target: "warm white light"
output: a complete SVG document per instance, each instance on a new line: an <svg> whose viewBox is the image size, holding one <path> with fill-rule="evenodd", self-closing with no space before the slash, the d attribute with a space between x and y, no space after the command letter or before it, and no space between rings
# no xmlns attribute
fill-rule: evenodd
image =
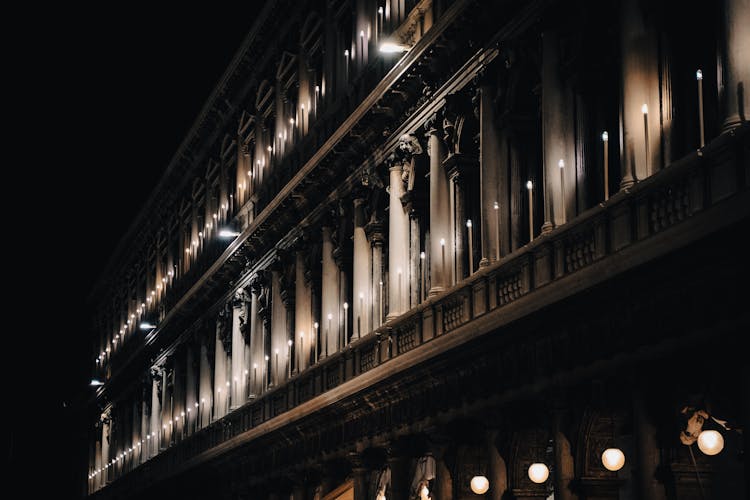
<svg viewBox="0 0 750 500"><path fill-rule="evenodd" d="M701 69L698 69L696 72L696 79L698 80L702 80L703 78L703 74Z"/></svg>
<svg viewBox="0 0 750 500"><path fill-rule="evenodd" d="M288 339L288 346L291 347L293 343L294 342L290 339L289 341Z"/></svg>
<svg viewBox="0 0 750 500"><path fill-rule="evenodd" d="M332 319L332 315L330 312L327 316L327 319L330 320Z"/></svg>
<svg viewBox="0 0 750 500"><path fill-rule="evenodd" d="M618 448L609 448L604 450L601 457L602 463L607 470L612 471L617 471L621 469L624 465L625 461L625 457L623 452Z"/></svg>
<svg viewBox="0 0 750 500"><path fill-rule="evenodd" d="M135 315L132 313L130 314L130 318L134 318Z"/></svg>
<svg viewBox="0 0 750 500"><path fill-rule="evenodd" d="M467 220L466 224L467 228L471 228L472 226L472 222L469 218L469 220Z"/></svg>
<svg viewBox="0 0 750 500"><path fill-rule="evenodd" d="M538 484L544 483L548 479L549 475L549 470L547 466L543 463L534 463L529 466L528 475L531 481Z"/></svg>
<svg viewBox="0 0 750 500"><path fill-rule="evenodd" d="M384 42L380 44L379 51L383 53L400 53L408 51L408 47L404 45L391 42Z"/></svg>
<svg viewBox="0 0 750 500"><path fill-rule="evenodd" d="M151 436L149 433L147 436L147 440L150 440Z"/></svg>
<svg viewBox="0 0 750 500"><path fill-rule="evenodd" d="M603 131L601 137L603 141L608 141L609 138L608 133L607 131Z"/></svg>
<svg viewBox="0 0 750 500"><path fill-rule="evenodd" d="M444 247L445 245L445 240L446 239L442 238L441 237L440 242L441 247Z"/></svg>
<svg viewBox="0 0 750 500"><path fill-rule="evenodd" d="M315 87L315 91L318 92L320 91L320 89L319 85L316 85Z"/></svg>
<svg viewBox="0 0 750 500"><path fill-rule="evenodd" d="M183 412L185 411L181 412L181 417L184 417L185 416L185 412Z"/></svg>
<svg viewBox="0 0 750 500"><path fill-rule="evenodd" d="M248 176L252 177L252 171L248 171L247 174ZM259 165L259 160L258 163Z"/></svg>
<svg viewBox="0 0 750 500"><path fill-rule="evenodd" d="M344 56L347 57L349 56L349 51L348 49L344 51Z"/></svg>
<svg viewBox="0 0 750 500"><path fill-rule="evenodd" d="M383 8L384 7L380 6L377 11L379 14L383 14Z"/></svg>
<svg viewBox="0 0 750 500"><path fill-rule="evenodd" d="M721 452L724 446L724 438L717 430L704 430L699 434L697 442L699 449L705 454L711 456L715 455Z"/></svg>
<svg viewBox="0 0 750 500"><path fill-rule="evenodd" d="M157 328L155 327L157 326L147 322L143 322L141 323L140 324L140 329L143 330L149 330Z"/></svg>
<svg viewBox="0 0 750 500"><path fill-rule="evenodd" d="M257 363L254 363L253 366L254 369L257 369Z"/></svg>
<svg viewBox="0 0 750 500"><path fill-rule="evenodd" d="M97 379L92 379L90 383L91 386L99 386L103 385L103 382L102 382Z"/></svg>
<svg viewBox="0 0 750 500"><path fill-rule="evenodd" d="M482 475L475 476L470 480L470 485L472 492L478 495L481 495L487 492L489 488L489 482L487 478Z"/></svg>
<svg viewBox="0 0 750 500"><path fill-rule="evenodd" d="M109 347L107 347L106 352L109 353L111 352Z"/></svg>
<svg viewBox="0 0 750 500"><path fill-rule="evenodd" d="M363 292L360 292L359 294L359 298L362 299L364 298L364 296Z"/></svg>
<svg viewBox="0 0 750 500"><path fill-rule="evenodd" d="M202 231L198 233L198 236L201 238L203 238L203 233ZM165 282L166 282L166 278L162 278L162 281Z"/></svg>
<svg viewBox="0 0 750 500"><path fill-rule="evenodd" d="M364 32L362 29L360 32L360 37L363 38L364 36Z"/></svg>
<svg viewBox="0 0 750 500"><path fill-rule="evenodd" d="M279 353L279 349L275 349L275 354L278 354Z"/></svg>
<svg viewBox="0 0 750 500"><path fill-rule="evenodd" d="M346 311L347 310L349 306L348 303L349 302L344 302L343 307ZM400 273L400 270L399 271Z"/></svg>
<svg viewBox="0 0 750 500"><path fill-rule="evenodd" d="M558 163L558 167L560 168L564 168L565 164L564 160L562 159L560 159Z"/></svg>
<svg viewBox="0 0 750 500"><path fill-rule="evenodd" d="M226 384L228 386L230 386L230 381L227 381Z"/></svg>
<svg viewBox="0 0 750 500"><path fill-rule="evenodd" d="M528 190L532 190L533 188L533 184L531 180L529 180L528 182L527 180L526 186Z"/></svg>
<svg viewBox="0 0 750 500"><path fill-rule="evenodd" d="M426 257L425 252L420 252L420 259L424 260L425 258Z"/></svg>
<svg viewBox="0 0 750 500"><path fill-rule="evenodd" d="M166 430L166 426L164 423L163 428L165 430Z"/></svg>
<svg viewBox="0 0 750 500"><path fill-rule="evenodd" d="M205 398L202 398L201 401L203 403L205 403Z"/></svg>
<svg viewBox="0 0 750 500"><path fill-rule="evenodd" d="M315 329L318 329L319 327L319 323L317 322L315 322L313 326L314 326Z"/></svg>
<svg viewBox="0 0 750 500"><path fill-rule="evenodd" d="M212 215L214 219L217 219L218 215L219 214L215 213Z"/></svg>
<svg viewBox="0 0 750 500"><path fill-rule="evenodd" d="M641 109L643 114L647 114L648 112L648 108L647 104L644 103Z"/></svg>
<svg viewBox="0 0 750 500"><path fill-rule="evenodd" d="M195 402L194 405L195 407L199 407L199 403L197 402Z"/></svg>
<svg viewBox="0 0 750 500"><path fill-rule="evenodd" d="M269 356L267 355L264 356L265 360L265 361L269 361Z"/></svg>
<svg viewBox="0 0 750 500"><path fill-rule="evenodd" d="M219 237L224 238L231 238L239 236L240 233L238 232L227 229L223 229L219 231Z"/></svg>
<svg viewBox="0 0 750 500"><path fill-rule="evenodd" d="M191 409L189 408L187 408L187 413L190 413Z"/></svg>
<svg viewBox="0 0 750 500"><path fill-rule="evenodd" d="M267 146L267 151L271 152L272 151L272 147L270 146L271 145Z"/></svg>
<svg viewBox="0 0 750 500"><path fill-rule="evenodd" d="M421 498L425 499L428 498L429 494L429 490L425 484L420 491Z"/></svg>
<svg viewBox="0 0 750 500"><path fill-rule="evenodd" d="M301 104L300 106L302 111L304 111L305 107L304 104Z"/></svg>
<svg viewBox="0 0 750 500"><path fill-rule="evenodd" d="M499 204L496 200L493 205L493 209L496 210L500 209L499 208Z"/></svg>
<svg viewBox="0 0 750 500"><path fill-rule="evenodd" d="M295 121L294 122L294 118L290 118L289 122L293 125Z"/></svg>
<svg viewBox="0 0 750 500"><path fill-rule="evenodd" d="M246 368L244 371L245 376L246 375L248 375L248 371Z"/></svg>

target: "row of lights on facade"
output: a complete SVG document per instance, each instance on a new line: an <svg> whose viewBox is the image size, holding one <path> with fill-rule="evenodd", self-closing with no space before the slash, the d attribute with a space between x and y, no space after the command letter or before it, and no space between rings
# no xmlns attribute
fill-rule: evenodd
<svg viewBox="0 0 750 500"><path fill-rule="evenodd" d="M705 455L712 456L718 454L723 450L724 444L724 439L721 433L715 430L703 430L699 435L697 441L698 447ZM608 470L614 472L619 471L625 465L625 456L622 450L618 448L608 448L603 451L601 457L602 465ZM548 466L543 463L532 463L529 467L527 472L530 480L537 484L544 483L549 477L550 472ZM487 492L489 488L489 481L485 475L477 475L472 478L470 484L471 490L476 494L483 494Z"/></svg>

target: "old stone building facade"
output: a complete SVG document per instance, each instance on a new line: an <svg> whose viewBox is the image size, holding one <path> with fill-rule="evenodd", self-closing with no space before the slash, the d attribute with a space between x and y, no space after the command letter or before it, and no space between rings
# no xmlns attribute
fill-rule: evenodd
<svg viewBox="0 0 750 500"><path fill-rule="evenodd" d="M260 9L246 38L92 293L97 337L92 339L94 377L103 382L89 403L90 433L86 494L102 498L194 498L322 500L465 500L473 498L590 499L746 498L750 372L743 340L750 328L745 285L750 276L743 236L750 230L750 98L750 4L747 0L697 1L689 15L675 16L683 1L275 0Z"/></svg>

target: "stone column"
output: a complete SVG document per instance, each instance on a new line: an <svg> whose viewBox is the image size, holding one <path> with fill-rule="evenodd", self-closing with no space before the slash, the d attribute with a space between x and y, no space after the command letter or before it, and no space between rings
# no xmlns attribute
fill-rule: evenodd
<svg viewBox="0 0 750 500"><path fill-rule="evenodd" d="M159 444L163 433L162 431L161 402L160 396L161 374L159 370L152 370L151 375L152 379L151 400L151 410L150 421L151 437L149 441L150 445L150 456L154 456L158 453L160 446Z"/></svg>
<svg viewBox="0 0 750 500"><path fill-rule="evenodd" d="M109 437L110 431L110 421L108 417L105 417L102 421L101 450L102 460L105 466L106 466L110 459ZM99 488L108 483L108 476L112 468L110 467L105 467L101 474L101 478Z"/></svg>
<svg viewBox="0 0 750 500"><path fill-rule="evenodd" d="M435 481L437 493L437 500L452 500L453 496L453 487L451 473L445 461L445 450L441 450L436 457L436 481ZM492 482L492 477L488 479ZM497 500L493 498L492 500Z"/></svg>
<svg viewBox="0 0 750 500"><path fill-rule="evenodd" d="M465 196L466 174L462 171L462 167L459 161L450 161L453 160L459 160L456 155L452 155L446 162L445 167L447 167L449 177L451 198L450 208L451 218L451 232L453 244L454 260L451 264L454 279L450 282L451 285L464 278L468 266L468 246L464 249L464 243L467 229L466 224Z"/></svg>
<svg viewBox="0 0 750 500"><path fill-rule="evenodd" d="M634 397L634 427L636 446L636 454L634 466L636 471L638 497L644 500L662 500L666 498L664 489L655 476L660 463L659 448L656 441L656 429L647 413L644 402L641 395L637 394Z"/></svg>
<svg viewBox="0 0 750 500"><path fill-rule="evenodd" d="M198 361L196 358L196 346L194 342L190 342L187 346L186 351L186 377L185 400L185 411L187 415L186 422L186 435L192 434L196 428L196 424L198 416L198 409L195 405L198 399L196 390L197 384L197 372Z"/></svg>
<svg viewBox="0 0 750 500"><path fill-rule="evenodd" d="M141 462L144 462L150 458L150 440L146 437L150 433L149 412L151 404L151 380L147 379L142 381L142 395L140 435L138 439L142 442L140 449Z"/></svg>
<svg viewBox="0 0 750 500"><path fill-rule="evenodd" d="M560 77L561 70L559 60L559 40L556 32L548 30L543 33L542 97L543 157L544 178L546 186L544 200L545 214L552 214L551 222L556 226L563 224L574 215L576 179L575 170L574 129L574 120L572 110L571 93ZM564 166L562 170L564 178L563 182L559 166L561 159ZM553 228L545 225L543 231L547 231Z"/></svg>
<svg viewBox="0 0 750 500"><path fill-rule="evenodd" d="M337 351L339 335L339 270L333 257L333 243L331 237L332 228L327 226L322 228L322 235L323 239L322 248L322 305L320 326L323 338L321 353L321 359Z"/></svg>
<svg viewBox="0 0 750 500"><path fill-rule="evenodd" d="M621 189L627 188L638 180L643 179L657 171L661 165L660 92L659 80L658 39L656 32L650 20L655 13L648 14L643 11L645 4L638 0L624 0L621 4L620 17L621 21L622 75L622 112L623 144ZM646 118L648 129L647 138L643 109L645 104L648 111Z"/></svg>
<svg viewBox="0 0 750 500"><path fill-rule="evenodd" d="M274 270L271 275L271 368L271 380L275 387L286 380L288 371L287 368L289 360L288 357L289 349L288 342L286 309L282 297L281 282L280 271Z"/></svg>
<svg viewBox="0 0 750 500"><path fill-rule="evenodd" d="M389 217L389 231L388 240L389 246L388 261L388 309L387 320L393 319L406 311L408 307L409 284L407 278L407 274L409 266L408 248L409 242L409 228L408 217L402 205L401 201L404 191L402 178L403 166L399 161L392 163L389 169L390 180Z"/></svg>
<svg viewBox="0 0 750 500"><path fill-rule="evenodd" d="M215 353L214 370L213 397L212 420L216 420L222 417L226 414L228 398L227 383L227 368L228 356L227 349L231 344L225 336L232 332L225 333L223 330L229 326L224 324L225 320L221 315L216 324Z"/></svg>
<svg viewBox="0 0 750 500"><path fill-rule="evenodd" d="M303 248L296 251L295 262L295 317L296 341L298 356L298 372L308 368L311 355L314 351L315 333L313 326L312 313L312 297L311 288L305 277L305 262L306 252Z"/></svg>
<svg viewBox="0 0 750 500"><path fill-rule="evenodd" d="M452 263L454 262L453 245L450 229L451 214L450 209L450 193L447 175L443 168L443 162L445 155L444 147L437 128L437 117L433 115L425 125L428 137L428 152L430 159L430 276L431 285L428 296L433 296L447 289L452 284Z"/></svg>
<svg viewBox="0 0 750 500"><path fill-rule="evenodd" d="M260 315L259 308L259 303L260 283L257 281L253 281L252 288L249 319L250 323L250 366L249 370L250 382L250 393L251 397L255 397L263 392L265 377L265 366L263 338L263 321Z"/></svg>
<svg viewBox="0 0 750 500"><path fill-rule="evenodd" d="M391 494L388 500L405 500L409 499L410 491L409 492L411 478L409 478L410 466L408 457L404 457L397 450L390 450L387 461L391 471Z"/></svg>
<svg viewBox="0 0 750 500"><path fill-rule="evenodd" d="M372 329L376 329L381 326L383 319L382 315L385 305L383 274L383 269L382 265L383 259L384 232L382 223L378 221L374 221L367 224L366 231L371 247L371 264L372 266L371 293L372 300L371 305Z"/></svg>
<svg viewBox="0 0 750 500"><path fill-rule="evenodd" d="M208 332L201 331L200 348L199 373L200 380L199 383L199 405L197 418L199 419L199 427L206 427L211 421L211 409L213 405L213 396L211 367L209 351L209 343L214 340L207 335Z"/></svg>
<svg viewBox="0 0 750 500"><path fill-rule="evenodd" d="M367 475L368 471L359 455L355 457L349 457L352 464L353 494L353 500L373 500L375 499L368 499L368 488Z"/></svg>
<svg viewBox="0 0 750 500"><path fill-rule="evenodd" d="M353 200L354 210L353 251L353 288L352 292L353 324L351 339L353 341L365 335L371 331L370 313L372 300L371 293L372 288L371 281L371 254L370 247L365 230L365 199L357 198Z"/></svg>
<svg viewBox="0 0 750 500"><path fill-rule="evenodd" d="M422 263L420 257L421 250L420 231L420 217L418 212L414 207L414 202L410 201L406 207L409 218L409 233L410 237L409 246L409 262L408 277L406 281L410 289L409 298L407 309L417 306L421 302L421 298L425 292L420 289L422 283L421 278L421 271Z"/></svg>
<svg viewBox="0 0 750 500"><path fill-rule="evenodd" d="M499 208L500 199L498 177L501 167L499 137L495 122L494 103L496 92L495 86L484 82L480 87L480 178L481 200L480 208L481 212L481 255L480 266L487 266L499 259L500 255L500 250L498 246L500 241L499 234L500 227Z"/></svg>
<svg viewBox="0 0 750 500"><path fill-rule="evenodd" d="M578 497L571 491L570 487L571 481L575 478L574 465L574 460L572 455L570 443L567 438L560 429L560 422L562 415L556 412L554 419L554 441L555 465L553 478L555 491L555 498L559 500L577 500Z"/></svg>
<svg viewBox="0 0 750 500"><path fill-rule="evenodd" d="M160 448L165 449L171 444L173 425L172 420L172 401L169 386L170 373L167 367L162 367L161 373L161 410L162 438L160 441Z"/></svg>
<svg viewBox="0 0 750 500"><path fill-rule="evenodd" d="M722 92L722 100L723 129L727 130L735 127L748 120L750 113L750 54L750 42L750 0L724 0L724 23L726 38L723 42L723 84L720 88Z"/></svg>
<svg viewBox="0 0 750 500"><path fill-rule="evenodd" d="M496 445L497 431L493 431L489 433L489 438L487 444L487 452L489 461L488 466L488 478L490 485L490 489L488 493L489 500L502 500L506 494L508 487L507 467L505 462L501 455L498 453Z"/></svg>
<svg viewBox="0 0 750 500"><path fill-rule="evenodd" d="M241 328L244 320L245 294L244 290L240 289L235 295L232 304L231 329L232 341L232 350L231 367L232 379L230 380L231 386L231 410L235 409L243 405L246 399L245 372L246 368L245 363L245 340Z"/></svg>

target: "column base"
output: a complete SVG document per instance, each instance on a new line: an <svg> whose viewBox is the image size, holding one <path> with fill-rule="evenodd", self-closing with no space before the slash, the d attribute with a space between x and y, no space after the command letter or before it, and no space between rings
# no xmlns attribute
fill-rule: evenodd
<svg viewBox="0 0 750 500"><path fill-rule="evenodd" d="M496 262L494 258L493 259L489 259L485 257L483 257L480 261L479 263L479 267L487 267L491 265L492 263Z"/></svg>
<svg viewBox="0 0 750 500"><path fill-rule="evenodd" d="M542 234L546 234L552 231L554 227L554 225L549 221L545 221L542 226L541 228L541 232Z"/></svg>
<svg viewBox="0 0 750 500"><path fill-rule="evenodd" d="M428 297L432 297L441 293L445 291L446 289L445 287L441 286L434 286L429 290L428 295Z"/></svg>

